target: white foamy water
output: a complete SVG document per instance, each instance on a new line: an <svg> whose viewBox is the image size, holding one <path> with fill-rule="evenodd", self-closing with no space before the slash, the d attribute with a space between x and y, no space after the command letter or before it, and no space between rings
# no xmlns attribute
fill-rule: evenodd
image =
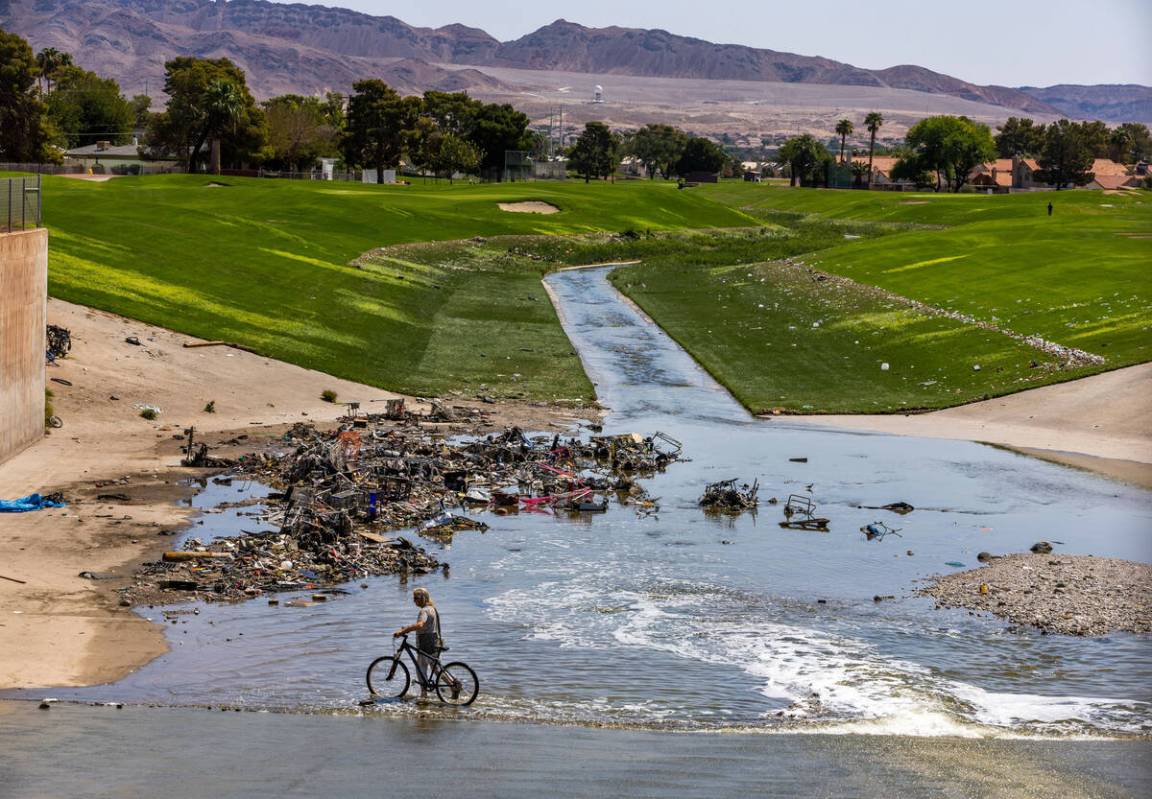
<svg viewBox="0 0 1152 799"><path fill-rule="evenodd" d="M585 573L572 579L545 582L535 587L508 591L488 600L489 615L496 620L524 624L527 638L570 647L608 651L621 648L664 653L690 662L714 665L716 681L730 681L733 668L749 678L747 685L765 698L760 723L766 726L783 721L793 732L799 724L815 731L865 734L938 736L944 735L1013 737L1018 734L1080 734L1098 732L1138 732L1152 715L1147 703L1119 699L992 692L976 685L938 677L932 670L907 660L888 657L867 642L792 622L795 608L743 596L725 587L679 581L651 581L643 590L615 589L609 580L590 577ZM652 722L668 722L669 712L652 707ZM708 727L707 717L691 719Z"/></svg>

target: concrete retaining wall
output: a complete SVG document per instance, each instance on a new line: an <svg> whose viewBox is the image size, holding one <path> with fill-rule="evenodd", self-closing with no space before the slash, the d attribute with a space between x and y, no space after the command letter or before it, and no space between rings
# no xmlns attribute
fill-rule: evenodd
<svg viewBox="0 0 1152 799"><path fill-rule="evenodd" d="M48 233L44 228L0 235L0 463L42 438L44 431L46 319Z"/></svg>

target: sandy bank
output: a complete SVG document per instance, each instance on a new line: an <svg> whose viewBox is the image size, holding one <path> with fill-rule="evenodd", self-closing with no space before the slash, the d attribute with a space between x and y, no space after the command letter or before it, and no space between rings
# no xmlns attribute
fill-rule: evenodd
<svg viewBox="0 0 1152 799"><path fill-rule="evenodd" d="M56 412L65 426L0 466L0 498L62 489L71 504L64 509L0 516L0 574L25 582L0 581L0 688L87 684L117 679L166 650L162 631L118 605L115 590L137 562L154 557L172 541L158 534L181 524L188 514L175 503L190 490L181 484L179 433L193 424L206 441L217 443L242 433L250 436L242 445L250 451L266 429L269 436L299 420L334 421L345 409L320 399L323 390L336 390L341 401L369 402L398 395L227 347L184 348L187 336L52 299L49 304L49 322L72 329L73 354L47 373L72 385L50 382ZM512 423L538 429L567 426L573 417L545 406L485 405L498 424ZM138 416L141 403L160 407L159 418L150 422ZM94 581L78 577L81 571L113 574L113 579ZM215 401L215 414L203 411L209 401ZM124 342L129 335L139 339L139 347Z"/></svg>
<svg viewBox="0 0 1152 799"><path fill-rule="evenodd" d="M1090 470L1136 484L1152 488L1152 364L1143 364L1060 384L1043 387L1008 396L930 413L906 415L839 415L786 417L786 421L891 434L980 441L1005 446L1052 461Z"/></svg>

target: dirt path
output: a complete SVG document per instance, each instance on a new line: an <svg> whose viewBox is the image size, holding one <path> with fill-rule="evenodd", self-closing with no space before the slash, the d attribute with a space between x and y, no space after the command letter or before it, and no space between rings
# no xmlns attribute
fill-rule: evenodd
<svg viewBox="0 0 1152 799"><path fill-rule="evenodd" d="M996 399L930 413L911 415L842 415L786 417L788 421L893 434L979 441L1001 445L1049 460L1094 471L1135 484L1152 487L1152 364L1143 364L1060 384L1047 386Z"/></svg>
<svg viewBox="0 0 1152 799"><path fill-rule="evenodd" d="M166 650L163 632L117 604L116 579L94 581L77 576L81 571L127 575L134 564L157 554L172 539L158 534L179 527L188 514L176 502L192 490L181 483L189 474L179 468L181 431L193 424L210 443L248 434L242 446L250 447L299 420L335 421L345 408L322 400L321 391L336 390L340 401L368 402L398 395L227 347L184 348L187 336L56 300L49 301L49 321L72 330L73 355L48 369L48 377L69 381L70 386L50 381L55 409L65 426L0 466L0 498L64 490L69 508L0 516L0 574L25 582L0 581L0 688L87 684L118 679ZM530 429L567 428L576 416L543 406L483 405L497 424L519 424ZM141 403L161 408L155 422L139 417ZM215 414L203 409L214 400ZM125 342L131 335L140 345Z"/></svg>

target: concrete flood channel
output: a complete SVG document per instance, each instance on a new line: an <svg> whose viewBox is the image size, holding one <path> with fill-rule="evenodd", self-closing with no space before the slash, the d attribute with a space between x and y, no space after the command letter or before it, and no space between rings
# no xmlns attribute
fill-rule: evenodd
<svg viewBox="0 0 1152 799"><path fill-rule="evenodd" d="M565 751L568 740L555 724L625 730L583 730L570 739L604 755L616 746L651 747L650 737L672 731L782 734L691 737L718 762L760 751L764 758L739 766L765 771L808 756L817 772L833 768L837 757L863 757L866 747L794 732L1033 739L1012 750L1021 758L1039 757L1029 747L1058 746L1061 758L1129 786L1147 786L1147 741L1069 741L1146 735L1152 724L1152 647L1146 638L1125 634L1080 639L1011 629L1000 620L943 610L913 592L923 577L975 565L977 552L1024 552L1037 540L1061 541L1057 552L1152 560L1150 493L1078 471L975 443L856 434L753 419L684 352L609 286L606 268L558 272L547 278L568 332L609 412L604 432L665 432L684 442L686 459L644 483L662 507L654 518L614 504L606 514L486 516L490 531L460 533L441 557L452 564L450 574L402 582L387 576L345 586L350 593L308 608L269 607L264 599L232 605L203 605L166 626L173 651L115 685L48 692L65 700L126 702L135 721L125 735L163 735L164 720L243 747L253 725L189 707L287 711L270 717L286 747L338 730L327 717L348 715L376 722L385 741L420 735L451 742L527 735L492 721L523 722L539 729L525 762ZM426 584L441 610L452 657L468 661L480 674L482 697L466 711L402 702L361 709L364 669L372 658L391 649L390 632L415 617L409 591ZM47 742L61 739L40 726L69 713L68 740L109 734L103 709L63 706L39 716L24 708L0 713L0 740L31 727ZM760 480L761 509L735 517L705 515L695 504L707 483L734 477ZM780 529L780 508L763 502L795 492L809 494L832 523L828 533ZM901 529L901 536L868 541L858 528L877 519ZM938 795L925 772L900 777L908 794ZM347 743L369 760L378 743L361 728ZM917 509L907 517L858 507L908 501ZM242 496L239 483L200 496L197 504ZM27 750L20 760L28 775L52 756ZM219 532L259 529L252 518L239 515ZM218 516L207 515L188 535L211 535ZM679 735L671 749L692 749ZM473 732L448 722L469 719Z"/></svg>

